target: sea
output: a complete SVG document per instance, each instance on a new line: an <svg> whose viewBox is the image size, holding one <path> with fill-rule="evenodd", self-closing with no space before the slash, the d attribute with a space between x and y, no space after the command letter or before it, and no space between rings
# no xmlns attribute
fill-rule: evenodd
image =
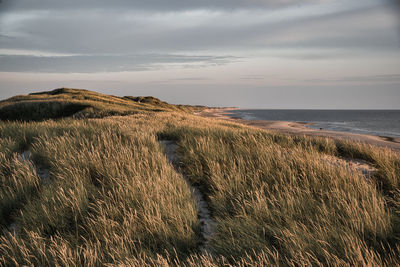
<svg viewBox="0 0 400 267"><path fill-rule="evenodd" d="M400 137L400 110L291 110L255 109L240 109L229 111L231 116L247 120L290 121L304 123L310 123L307 127L334 131L358 133L378 136L395 137Z"/></svg>

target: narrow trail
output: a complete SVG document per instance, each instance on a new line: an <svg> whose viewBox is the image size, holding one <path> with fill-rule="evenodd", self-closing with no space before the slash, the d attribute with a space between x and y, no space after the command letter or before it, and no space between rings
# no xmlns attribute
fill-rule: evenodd
<svg viewBox="0 0 400 267"><path fill-rule="evenodd" d="M341 166L351 171L355 170L361 172L365 179L369 180L370 179L375 175L378 170L368 162L364 160L359 159L343 158L338 157L330 155L323 155L324 159L329 163L334 166Z"/></svg>
<svg viewBox="0 0 400 267"><path fill-rule="evenodd" d="M40 179L40 183L43 184L49 184L51 180L50 174L49 170L44 168L41 166L34 164L32 159L32 155L31 151L27 150L18 155L18 159L21 163L32 162L32 163L35 168L37 175ZM7 226L7 230L13 235L17 235L20 231L18 224L16 222L12 222Z"/></svg>
<svg viewBox="0 0 400 267"><path fill-rule="evenodd" d="M50 181L50 174L49 170L43 167L44 166L37 165L33 163L32 156L32 152L28 150L26 150L18 156L18 160L21 162L25 162L30 161L34 164L38 177L40 178L40 182L43 184L48 184Z"/></svg>
<svg viewBox="0 0 400 267"><path fill-rule="evenodd" d="M215 222L211 215L209 208L204 196L201 192L199 188L190 182L189 178L180 170L179 165L179 159L177 153L177 145L174 141L168 140L159 140L160 144L164 147L165 154L174 167L176 171L182 175L190 189L192 196L196 203L198 210L198 218L200 222L201 228L202 241L199 246L200 251L204 254L210 254L211 252L209 245L214 233Z"/></svg>

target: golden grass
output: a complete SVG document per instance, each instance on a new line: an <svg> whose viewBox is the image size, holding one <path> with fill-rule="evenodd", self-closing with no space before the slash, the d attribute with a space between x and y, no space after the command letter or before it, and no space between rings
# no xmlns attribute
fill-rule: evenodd
<svg viewBox="0 0 400 267"><path fill-rule="evenodd" d="M105 266L115 264L137 266L171 265L186 266L245 266L286 265L378 266L399 264L400 212L399 182L400 178L399 155L388 150L359 144L337 142L324 138L293 137L252 129L235 124L197 117L184 113L145 113L132 116L85 120L69 120L23 123L0 123L1 224L4 231L0 238L0 265L72 265ZM183 170L206 196L217 224L216 233L211 243L212 255L201 255L198 250L200 234L196 205L184 180L168 162L157 139L176 139ZM339 166L333 166L324 160L323 153L369 160L379 171L370 181L361 174ZM42 183L34 170L37 165L45 166L51 173L51 183ZM33 153L32 161L18 161L18 153L28 149ZM5 228L11 222L16 222L21 232L13 235Z"/></svg>
<svg viewBox="0 0 400 267"><path fill-rule="evenodd" d="M60 88L52 91L16 96L6 100L0 101L0 120L8 121L40 121L48 119L56 119L69 117L78 118L100 118L117 115L122 116L146 112L176 111L191 112L205 108L201 107L169 104L152 97L143 98L125 97L119 97L110 95L106 95L91 91L80 89ZM141 102L139 100L147 100Z"/></svg>

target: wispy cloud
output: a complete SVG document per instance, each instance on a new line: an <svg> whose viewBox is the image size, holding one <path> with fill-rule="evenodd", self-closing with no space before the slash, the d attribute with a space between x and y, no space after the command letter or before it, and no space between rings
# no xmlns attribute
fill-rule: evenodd
<svg viewBox="0 0 400 267"><path fill-rule="evenodd" d="M204 81L209 80L209 78L203 77L186 77L182 78L171 79L168 81Z"/></svg>
<svg viewBox="0 0 400 267"><path fill-rule="evenodd" d="M198 1L176 0L148 0L144 1L140 0L115 0L111 1L105 0L87 0L83 1L79 0L59 1L49 0L25 1L3 0L3 4L4 8L12 8L18 10L35 10L39 9L52 10L62 10L81 9L94 9L92 8L122 10L130 9L156 11L171 11L200 9L227 10L261 8L273 8L289 6L300 6L305 4L334 2L334 0L263 0L259 1L249 0L204 0Z"/></svg>
<svg viewBox="0 0 400 267"><path fill-rule="evenodd" d="M251 75L245 75L239 78L242 80L263 80L265 79L265 75L249 74Z"/></svg>
<svg viewBox="0 0 400 267"><path fill-rule="evenodd" d="M166 54L144 54L140 55L89 55L67 56L41 56L19 55L0 55L0 71L9 72L36 72L59 73L84 73L109 72L140 71L165 68L171 65L179 65L190 66L189 64L203 65L203 66L219 64L226 64L236 58L229 56L195 56Z"/></svg>
<svg viewBox="0 0 400 267"><path fill-rule="evenodd" d="M350 83L354 83L354 82L359 84L362 83L371 83L369 82L378 83L399 83L400 85L400 74L382 74L378 75L358 76L347 76L338 78L322 79L310 79L306 80L307 82L324 83L333 83L337 82Z"/></svg>

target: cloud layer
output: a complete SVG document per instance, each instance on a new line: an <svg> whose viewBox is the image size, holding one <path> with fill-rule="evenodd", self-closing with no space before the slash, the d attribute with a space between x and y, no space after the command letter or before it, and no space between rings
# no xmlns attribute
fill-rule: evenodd
<svg viewBox="0 0 400 267"><path fill-rule="evenodd" d="M20 55L0 55L0 72L31 72L60 73L82 73L111 72L142 71L167 68L177 64L195 67L224 64L237 59L227 56L196 56L174 55L145 54L139 55L88 55L66 56L42 56Z"/></svg>
<svg viewBox="0 0 400 267"><path fill-rule="evenodd" d="M119 65L132 65L122 69L133 70L143 68L132 61L128 62L132 55L165 54L199 54L208 55L213 53L219 55L236 54L247 55L279 48L362 50L398 50L399 42L394 21L388 13L386 6L372 0L354 1L347 5L340 1L248 1L244 0L228 1L93 1L68 1L38 0L34 2L21 0L9 5L8 11L0 15L0 47L4 49L39 51L81 55L62 60L58 58L37 58L33 52L31 57L3 56L1 71L9 66L10 70L17 71L20 64L22 71L30 70L29 65L43 65L42 70L50 69L62 71L69 69L62 66L55 68L55 64L77 64L80 59L83 64L78 67L79 71L93 72L103 68L109 71L120 71ZM150 56L147 63L159 63L159 57ZM253 7L263 7L260 9L248 9ZM301 53L292 57L303 57ZM95 62L100 67L94 67ZM100 55L114 55L113 57ZM115 55L128 55L125 57Z"/></svg>
<svg viewBox="0 0 400 267"><path fill-rule="evenodd" d="M47 73L60 74L63 78L61 86L68 86L65 74L74 73L88 74L130 72L151 73L146 76L151 84L158 80L184 84L186 88L196 90L201 86L219 88L246 83L242 88L269 87L273 85L285 86L288 81L304 86L304 82L333 86L341 83L355 83L361 80L370 84L399 83L397 78L400 61L400 30L398 16L398 1L392 0L190 0L106 0L3 0L0 4L0 73L35 73L35 83ZM7 75L0 75L1 90L25 85ZM136 78L125 79L125 89L131 84L138 84ZM218 84L204 84L218 79ZM71 77L71 84L80 87ZM97 84L81 82L84 86ZM191 72L182 77L188 68Z"/></svg>
<svg viewBox="0 0 400 267"><path fill-rule="evenodd" d="M107 0L87 0L83 1L79 0L71 0L67 1L59 0L42 0L38 1L22 0L18 1L10 0L3 0L3 4L4 8L9 8L21 10L39 10L37 9L55 10L100 9L120 9L124 10L128 9L158 11L175 11L199 9L224 10L246 9L259 8L275 8L294 5L298 6L313 3L323 3L332 2L333 0L200 0L148 0L144 1L140 0L115 0L111 1Z"/></svg>

